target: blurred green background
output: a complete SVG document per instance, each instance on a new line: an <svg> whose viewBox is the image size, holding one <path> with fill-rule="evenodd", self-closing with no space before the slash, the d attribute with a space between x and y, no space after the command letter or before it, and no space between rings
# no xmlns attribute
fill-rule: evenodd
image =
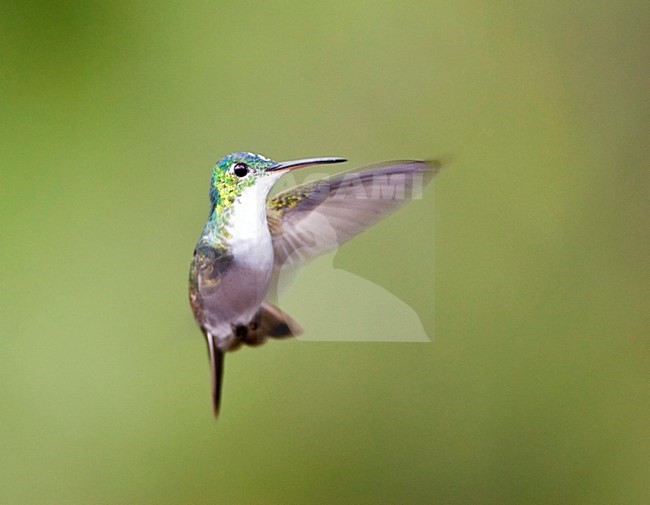
<svg viewBox="0 0 650 505"><path fill-rule="evenodd" d="M86 2L3 2L0 8L1 228L0 261L0 504L427 504L648 504L648 178L648 1L456 2ZM382 285L418 311L432 343L272 342L257 350L245 349L228 356L222 419L214 423L209 408L207 355L186 300L188 261L208 210L207 193L210 167L222 154L249 149L281 160L324 155L346 156L357 165L389 159L445 157L452 160L424 197L339 250L334 265ZM317 320L319 293L337 286L314 286L305 306Z"/></svg>

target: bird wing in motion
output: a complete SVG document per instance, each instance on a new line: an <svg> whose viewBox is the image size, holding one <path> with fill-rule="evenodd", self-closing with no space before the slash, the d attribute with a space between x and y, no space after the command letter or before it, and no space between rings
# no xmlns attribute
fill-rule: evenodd
<svg viewBox="0 0 650 505"><path fill-rule="evenodd" d="M255 318L248 327L241 327L242 334L238 336L241 343L253 346L262 344L270 337L279 339L299 335L302 331L301 327L290 316L268 302L263 302ZM215 417L219 417L224 365L224 351L220 350L214 337L211 333L202 327L207 343L211 377L211 389L213 412Z"/></svg>
<svg viewBox="0 0 650 505"><path fill-rule="evenodd" d="M223 378L223 361L224 353L216 347L216 343L213 337L210 333L206 333L206 340L208 347L208 353L210 362L211 380L211 390L213 411L215 418L219 415L221 391L221 386Z"/></svg>
<svg viewBox="0 0 650 505"><path fill-rule="evenodd" d="M421 195L421 190L439 170L439 163L418 161L396 161L341 173L315 182L303 184L282 192L267 200L267 218L272 237L275 259L275 268L279 269L286 265L293 266L307 261L338 246L377 222L408 201Z"/></svg>

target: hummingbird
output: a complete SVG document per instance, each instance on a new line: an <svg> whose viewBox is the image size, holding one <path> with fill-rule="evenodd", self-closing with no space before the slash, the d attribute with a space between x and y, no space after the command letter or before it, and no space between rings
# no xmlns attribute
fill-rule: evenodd
<svg viewBox="0 0 650 505"><path fill-rule="evenodd" d="M346 162L342 157L327 157L278 162L258 154L247 152L234 152L220 159L212 169L209 190L210 212L193 253L189 278L189 300L195 318L206 340L210 364L212 405L215 418L219 415L224 354L243 345L258 346L270 338L280 339L298 335L302 332L300 325L287 314L267 300L272 282L284 266L297 267L320 254L330 251L375 223L410 199L419 197L421 189L439 169L439 163L424 161L395 161L341 173L313 182L307 182L269 197L271 189L284 174L302 167Z"/></svg>

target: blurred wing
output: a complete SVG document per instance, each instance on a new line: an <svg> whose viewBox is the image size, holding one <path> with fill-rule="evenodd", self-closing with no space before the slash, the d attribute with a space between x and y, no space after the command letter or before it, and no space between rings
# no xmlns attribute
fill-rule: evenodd
<svg viewBox="0 0 650 505"><path fill-rule="evenodd" d="M220 408L221 388L223 380L223 352L218 349L213 337L210 333L206 333L206 339L208 347L211 375L211 387L212 399L213 413L216 419L219 416Z"/></svg>
<svg viewBox="0 0 650 505"><path fill-rule="evenodd" d="M422 189L439 170L439 164L435 162L409 161L396 161L377 166L342 173L316 182L300 185L280 193L267 201L267 217L272 236L276 268L301 263L333 249L358 234L410 200L421 197Z"/></svg>

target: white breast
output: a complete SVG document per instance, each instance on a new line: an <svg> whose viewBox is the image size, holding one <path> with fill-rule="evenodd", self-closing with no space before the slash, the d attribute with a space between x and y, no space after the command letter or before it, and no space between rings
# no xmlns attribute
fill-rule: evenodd
<svg viewBox="0 0 650 505"><path fill-rule="evenodd" d="M233 204L232 213L226 228L230 236L230 244L232 248L232 253L236 260L243 263L262 270L273 269L273 250L270 232L268 228L266 212L266 198L271 187L278 178L270 175L259 180L252 186L246 188Z"/></svg>

